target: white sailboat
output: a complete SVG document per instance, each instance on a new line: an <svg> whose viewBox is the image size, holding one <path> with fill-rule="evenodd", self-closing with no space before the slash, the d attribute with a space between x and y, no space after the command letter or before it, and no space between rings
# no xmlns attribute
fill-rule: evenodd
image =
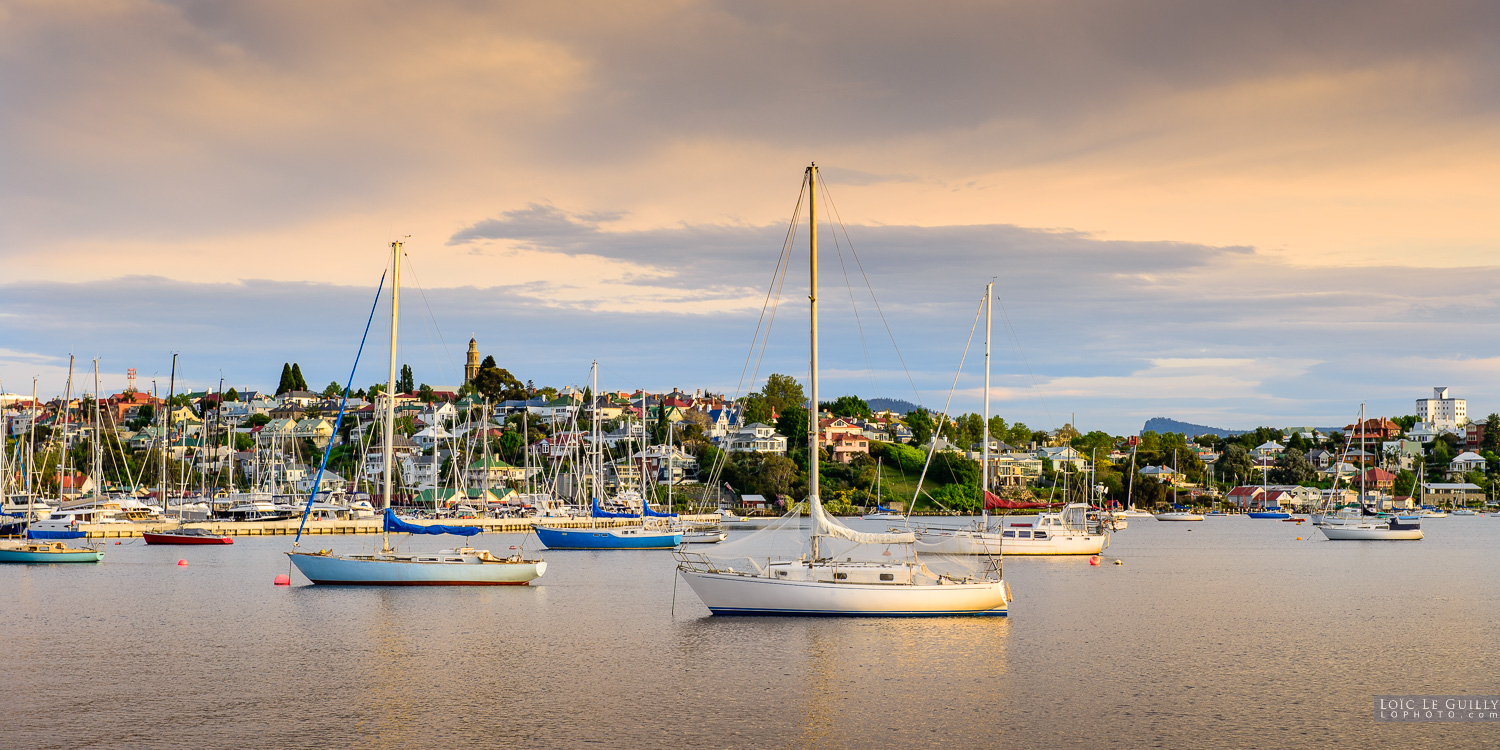
<svg viewBox="0 0 1500 750"><path fill-rule="evenodd" d="M1012 520L1007 528L1003 519L997 524L990 524L988 513L971 527L962 529L923 527L915 530L918 550L926 553L964 555L1097 555L1108 545L1108 530L1096 519L1091 522L1089 504L1073 502L1057 513L1044 513L1025 521ZM984 402L980 483L982 499L988 509L991 498L988 481L990 462L989 408L993 286L991 281L986 287L984 310L986 322L984 356Z"/></svg>
<svg viewBox="0 0 1500 750"><path fill-rule="evenodd" d="M855 531L824 512L819 496L819 393L816 206L817 170L815 163L805 171L809 199L810 337L809 440L809 504L811 517L808 549L797 558L767 559L764 566L749 557L740 569L709 553L677 552L679 573L713 614L770 615L888 616L1007 615L1009 596L997 563L980 574L961 576L932 572L917 556L915 536L911 532L869 533Z"/></svg>
<svg viewBox="0 0 1500 750"><path fill-rule="evenodd" d="M385 514L381 549L371 554L336 555L329 549L314 553L293 551L287 553L298 570L315 584L361 585L525 585L545 573L546 561L525 558L520 552L501 558L485 550L464 546L431 553L397 553L391 549L389 535L391 531L421 534L450 534L469 536L479 533L479 527L457 526L427 526L404 523L391 510L396 366L396 346L399 314L400 242L391 242L393 265L391 311L389 373L386 395L383 449L384 470L382 506ZM316 485L309 498L309 504L317 494Z"/></svg>
<svg viewBox="0 0 1500 750"><path fill-rule="evenodd" d="M1381 518L1377 512L1369 510L1365 504L1366 496L1365 477L1369 471L1360 471L1360 516L1352 518L1341 514L1335 515L1330 507L1325 507L1322 522L1318 527L1329 541L1346 540L1370 541L1375 540L1419 540L1424 537L1419 522L1401 520L1395 517ZM1365 412L1362 403L1358 425L1361 436L1361 453L1364 454ZM1333 489L1337 490L1338 474L1334 475ZM1332 504L1337 493L1331 493L1328 503Z"/></svg>

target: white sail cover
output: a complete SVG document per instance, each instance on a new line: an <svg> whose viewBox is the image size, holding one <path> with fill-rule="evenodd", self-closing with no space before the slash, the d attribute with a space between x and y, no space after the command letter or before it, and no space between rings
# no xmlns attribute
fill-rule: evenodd
<svg viewBox="0 0 1500 750"><path fill-rule="evenodd" d="M899 544L914 544L916 540L913 532L887 533L871 533L855 531L825 512L818 497L814 495L809 497L813 522L813 534L838 538L857 543L882 545Z"/></svg>

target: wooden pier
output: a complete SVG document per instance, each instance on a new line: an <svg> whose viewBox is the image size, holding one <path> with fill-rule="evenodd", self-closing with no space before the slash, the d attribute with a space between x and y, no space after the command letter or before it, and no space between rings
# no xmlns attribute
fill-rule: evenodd
<svg viewBox="0 0 1500 750"><path fill-rule="evenodd" d="M534 526L543 525L561 528L605 528L631 526L640 521L631 519L554 518L482 518L478 519L446 519L427 521L404 519L417 524L435 523L453 526L478 526L488 533L529 533ZM227 536L275 536L296 535L301 522L298 518L274 521L207 521L185 523L186 528L200 528ZM139 537L148 532L166 531L178 528L177 521L167 522L88 524L78 524L78 530L85 532L87 538L113 539ZM312 535L379 534L382 528L382 518L338 520L308 520L302 533ZM718 522L718 515L680 515L679 520L694 523Z"/></svg>

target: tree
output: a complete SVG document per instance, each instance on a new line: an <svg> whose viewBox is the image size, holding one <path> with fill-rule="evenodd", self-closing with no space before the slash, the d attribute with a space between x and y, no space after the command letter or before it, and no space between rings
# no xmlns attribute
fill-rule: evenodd
<svg viewBox="0 0 1500 750"><path fill-rule="evenodd" d="M768 378L760 392L776 414L783 415L791 411L807 408L807 398L802 386L796 379L789 375L772 373Z"/></svg>
<svg viewBox="0 0 1500 750"><path fill-rule="evenodd" d="M252 428L262 426L272 421L269 415L262 413L250 416L246 422L247 425Z"/></svg>
<svg viewBox="0 0 1500 750"><path fill-rule="evenodd" d="M1288 447L1277 460L1275 468L1269 473L1272 481L1278 484L1289 484L1294 485L1312 481L1316 476L1315 469L1302 451Z"/></svg>
<svg viewBox="0 0 1500 750"><path fill-rule="evenodd" d="M430 385L423 383L418 389L418 397L420 402L427 403L431 403L434 401L435 397L434 391Z"/></svg>
<svg viewBox="0 0 1500 750"><path fill-rule="evenodd" d="M325 388L322 393L323 396L329 398L337 396L343 392L343 388L335 381L331 381Z"/></svg>
<svg viewBox="0 0 1500 750"><path fill-rule="evenodd" d="M758 483L764 492L775 495L788 494L791 490L792 484L797 472L797 467L791 459L773 454L755 454L764 456L760 464L759 479Z"/></svg>
<svg viewBox="0 0 1500 750"><path fill-rule="evenodd" d="M1245 447L1236 443L1227 446L1216 463L1216 471L1217 475L1227 481L1233 481L1237 478L1243 479L1250 476L1254 470L1254 465Z"/></svg>
<svg viewBox="0 0 1500 750"><path fill-rule="evenodd" d="M304 391L308 390L307 384L303 376L298 363L292 363L291 369L291 373L294 383L294 389Z"/></svg>
<svg viewBox="0 0 1500 750"><path fill-rule="evenodd" d="M1483 436L1481 442L1481 449L1485 451L1496 451L1500 446L1500 414L1492 413L1488 415L1485 421Z"/></svg>
<svg viewBox="0 0 1500 750"><path fill-rule="evenodd" d="M777 431L788 438L788 443L790 447L794 448L800 445L806 447L809 434L808 415L804 409L798 408L783 413L776 423Z"/></svg>
<svg viewBox="0 0 1500 750"><path fill-rule="evenodd" d="M496 366L493 356L487 356L482 362L478 372L472 382L475 390L493 403L509 400L526 400L527 391L520 381L507 370Z"/></svg>
<svg viewBox="0 0 1500 750"><path fill-rule="evenodd" d="M653 442L659 444L666 443L668 432L670 428L669 407L663 403L659 402L657 409L657 418L654 426L652 429L652 436Z"/></svg>
<svg viewBox="0 0 1500 750"><path fill-rule="evenodd" d="M227 402L238 402L240 397L236 389L232 387L224 394L224 400Z"/></svg>
<svg viewBox="0 0 1500 750"><path fill-rule="evenodd" d="M397 393L411 393L415 388L415 384L412 369L409 365L403 363L396 385Z"/></svg>
<svg viewBox="0 0 1500 750"><path fill-rule="evenodd" d="M1395 496L1413 496L1416 483L1416 476L1414 472L1406 469L1402 469L1397 474L1392 491Z"/></svg>
<svg viewBox="0 0 1500 750"><path fill-rule="evenodd" d="M284 363L282 374L275 395L279 395L295 389L295 380L292 374L291 363Z"/></svg>
<svg viewBox="0 0 1500 750"><path fill-rule="evenodd" d="M757 423L770 424L773 420L771 407L764 397L757 393L748 395L740 401L743 409L742 424L747 425Z"/></svg>
<svg viewBox="0 0 1500 750"><path fill-rule="evenodd" d="M1028 426L1021 422L1017 422L1012 424L1004 438L1005 442L1016 448L1021 449L1026 448L1033 439L1033 432Z"/></svg>
<svg viewBox="0 0 1500 750"><path fill-rule="evenodd" d="M822 404L832 415L842 417L859 417L869 419L872 415L870 408L865 401L856 396L850 395L838 397L834 402Z"/></svg>
<svg viewBox="0 0 1500 750"><path fill-rule="evenodd" d="M925 409L919 408L907 413L905 420L906 425L913 433L911 444L917 446L925 445L932 437L935 427L931 414Z"/></svg>

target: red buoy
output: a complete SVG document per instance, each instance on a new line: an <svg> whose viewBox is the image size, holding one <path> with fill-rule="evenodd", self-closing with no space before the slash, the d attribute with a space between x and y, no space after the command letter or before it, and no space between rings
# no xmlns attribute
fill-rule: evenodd
<svg viewBox="0 0 1500 750"><path fill-rule="evenodd" d="M1100 564L1098 556L1091 556L1088 563L1092 566L1097 566Z"/></svg>
<svg viewBox="0 0 1500 750"><path fill-rule="evenodd" d="M178 566L187 566L188 562L184 559L180 559L176 562Z"/></svg>
<svg viewBox="0 0 1500 750"><path fill-rule="evenodd" d="M280 574L275 577L274 581L274 585L281 586L290 586L290 577L286 574Z"/></svg>

